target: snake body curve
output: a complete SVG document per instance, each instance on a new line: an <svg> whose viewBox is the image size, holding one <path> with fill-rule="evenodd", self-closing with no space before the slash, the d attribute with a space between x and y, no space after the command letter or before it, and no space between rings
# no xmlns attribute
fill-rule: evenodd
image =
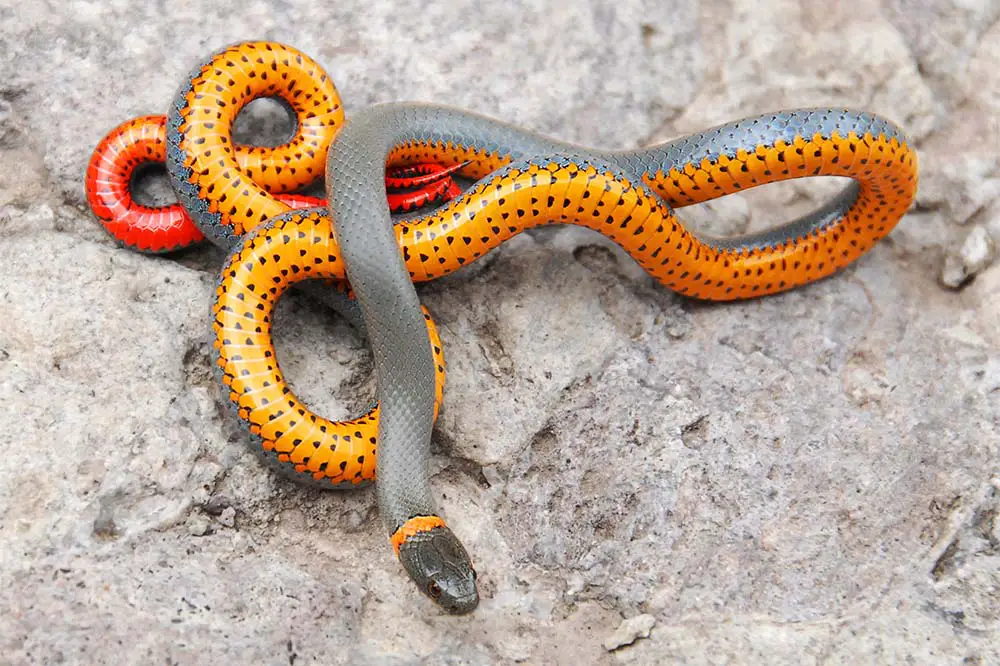
<svg viewBox="0 0 1000 666"><path fill-rule="evenodd" d="M242 242L246 232L272 212L326 206L325 200L293 192L322 176L328 148L344 117L337 91L320 66L295 48L273 42L243 42L224 48L199 63L181 85L168 116L141 116L122 123L107 134L93 151L85 176L85 195L94 214L114 238L132 250L154 255L185 248L206 238L228 250ZM385 171L388 204L394 212L406 212L456 197L460 192L450 175L463 165L444 166L430 162ZM231 130L239 111L258 97L272 97L285 105L296 120L293 136L279 146L252 146L235 143ZM314 458L320 466L340 469L355 485L374 475L374 443L377 408L358 418L323 426L326 435L339 439L342 452L351 452L352 468L348 471L344 460ZM179 203L147 207L134 201L131 191L134 177L148 165L166 164ZM341 280L331 289L311 289L312 293L345 316L352 325L364 331L360 313ZM428 338L434 341L438 399L444 384L444 362L434 323L427 315ZM254 433L255 449L263 451L267 442ZM249 330L231 344L252 342Z"/></svg>
<svg viewBox="0 0 1000 666"><path fill-rule="evenodd" d="M596 230L620 244L657 282L695 299L730 300L780 292L828 276L861 256L894 227L913 201L917 178L916 156L895 124L868 113L829 109L785 111L742 120L650 148L626 151L596 151L564 143L479 115L447 107L413 104L375 106L351 118L337 137L326 168L330 215L320 210L295 211L272 219L231 256L221 278L213 310L218 364L232 399L277 462L312 480L345 481L344 475L316 463L313 452L337 447L337 441L316 439L310 444L268 426L275 408L257 399L263 388L301 406L281 377L270 338L270 317L276 298L305 274L350 281L362 310L376 364L379 403L377 472L380 512L402 563L423 591L452 613L466 613L476 606L475 572L465 550L437 514L427 479L429 436L440 397L434 382L440 343L429 337L412 282L432 279L459 269L525 229L548 223L577 223ZM847 176L855 181L817 211L765 232L724 239L701 237L684 228L672 209L771 182L806 176ZM394 225L386 204L382 170L385 164L404 165L424 160L463 166L459 173L479 180L458 199L436 211ZM257 336L235 345L234 331L256 326ZM303 408L300 422L325 425L326 421Z"/></svg>
<svg viewBox="0 0 1000 666"><path fill-rule="evenodd" d="M166 116L139 116L121 124L108 133L95 149L89 162L85 182L85 192L91 209L111 235L125 246L142 253L155 254L171 252L188 247L204 240L204 235L192 221L180 202L152 207L135 202L132 196L132 180L147 166L165 163L167 150ZM293 193L274 193L276 199L290 209L325 206L327 202L316 197ZM267 148L257 148L256 162L274 168L285 165L283 157ZM237 145L234 149L234 157L241 170L249 163L249 147Z"/></svg>
<svg viewBox="0 0 1000 666"><path fill-rule="evenodd" d="M205 60L187 78L172 106L169 142L167 115L144 115L119 124L100 141L90 157L85 177L85 191L88 205L107 231L126 247L149 255L181 250L203 240L206 231L211 239L227 249L263 218L253 219L254 207L267 209L264 213L328 205L324 199L295 193L321 177L328 148L344 117L336 89L320 66L296 49L274 42L242 42L221 50ZM387 199L393 212L406 212L454 198L460 193L450 174L458 168L429 163L386 172ZM278 100L295 120L295 130L288 140L277 146L244 145L233 141L232 130L237 115L248 103L262 96ZM178 203L144 206L132 197L133 180L149 166L166 164L169 152L172 187L183 195Z"/></svg>
<svg viewBox="0 0 1000 666"><path fill-rule="evenodd" d="M274 192L288 192L303 188L321 177L331 142L343 124L344 114L338 93L332 81L315 61L294 48L270 42L245 42L222 50L195 67L176 95L167 113L167 143L166 166L178 198L201 231L220 245L232 247L244 234L269 219L290 209L270 194ZM233 141L233 126L241 109L253 99L266 96L284 102L296 116L294 135L280 147L242 147L242 161L237 161L238 148Z"/></svg>

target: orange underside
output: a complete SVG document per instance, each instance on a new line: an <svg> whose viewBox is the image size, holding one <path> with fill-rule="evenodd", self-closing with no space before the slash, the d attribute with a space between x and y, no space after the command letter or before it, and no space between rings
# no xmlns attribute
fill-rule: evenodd
<svg viewBox="0 0 1000 666"><path fill-rule="evenodd" d="M198 186L201 198L211 202L210 210L221 215L220 223L231 228L237 236L257 227L265 220L287 211L290 207L267 194L300 190L323 176L329 147L343 122L344 114L336 87L319 65L306 55L290 47L266 42L252 42L234 46L215 58L193 79L180 128L183 152L188 156L185 165L190 171L190 182ZM232 138L232 127L238 113L252 99L263 96L280 98L289 104L297 117L296 133L290 141L279 147L238 147L246 154L237 162Z"/></svg>
<svg viewBox="0 0 1000 666"><path fill-rule="evenodd" d="M252 433L261 436L264 450L277 452L279 461L290 463L297 472L335 483L357 483L374 478L379 407L352 421L333 422L314 414L294 395L280 371L271 335L273 310L279 297L293 283L305 278L339 278L344 272L326 217L299 215L292 216L261 234L251 237L226 266L213 308L213 327L224 383L230 390L230 400L237 405L239 416L247 422ZM443 398L445 367L440 339L435 324L424 310L436 369L435 418Z"/></svg>
<svg viewBox="0 0 1000 666"><path fill-rule="evenodd" d="M456 271L523 230L543 224L572 223L595 229L620 244L647 272L665 286L689 296L717 300L738 299L778 292L822 278L855 260L892 229L911 204L916 188L916 157L908 147L882 137L845 137L801 139L790 145L780 144L662 174L651 174L644 179L659 197L615 175L573 165L539 164L494 177L433 214L394 227L407 268L415 281L425 281ZM270 333L270 318L276 300L289 284L309 276L344 280L344 267L326 214L299 213L250 238L225 269L215 305L216 346L232 399L268 449L277 451L298 471L336 482L357 482L374 476L378 409L355 421L334 424L311 413L294 397L277 368ZM685 228L670 207L695 203L768 182L815 175L849 176L860 182L860 195L842 218L804 238L794 238L764 249L721 250L699 240ZM475 152L437 145L402 147L389 158L397 163L434 161L445 165L476 158ZM444 372L440 341L428 315L428 327L438 371L435 410L441 403ZM471 164L464 169L469 175L487 174L504 160L487 155L484 162Z"/></svg>
<svg viewBox="0 0 1000 666"><path fill-rule="evenodd" d="M410 274L417 281L426 281L451 272L481 256L524 229L551 223L572 223L595 229L620 244L647 272L665 286L688 296L714 300L729 300L778 292L820 279L851 263L891 230L912 203L916 188L916 157L910 149L893 139L851 136L844 138L798 140L792 145L779 144L736 156L645 177L645 182L663 198L651 196L629 182L591 168L538 165L492 179L443 209L418 221L397 225L396 230ZM684 227L671 208L693 204L763 184L801 176L849 176L861 182L859 197L841 221L805 238L796 238L769 249L721 250L699 240ZM440 159L449 158L441 147L429 153ZM450 159L468 159L468 153L461 150Z"/></svg>

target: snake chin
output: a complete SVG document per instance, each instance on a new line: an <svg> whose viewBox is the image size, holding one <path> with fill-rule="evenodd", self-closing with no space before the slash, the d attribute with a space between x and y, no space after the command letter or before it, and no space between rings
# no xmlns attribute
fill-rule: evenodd
<svg viewBox="0 0 1000 666"><path fill-rule="evenodd" d="M477 576L467 552L448 527L436 527L409 537L400 545L398 553L399 560L420 589L448 613L457 615L469 613L478 606L479 599L476 581Z"/></svg>

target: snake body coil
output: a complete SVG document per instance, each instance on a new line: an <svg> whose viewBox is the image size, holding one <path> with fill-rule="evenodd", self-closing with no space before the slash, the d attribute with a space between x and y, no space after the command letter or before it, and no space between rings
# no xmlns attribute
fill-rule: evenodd
<svg viewBox="0 0 1000 666"><path fill-rule="evenodd" d="M429 313L420 306L413 284L454 272L526 229L552 223L580 224L612 238L663 286L697 299L731 300L781 292L828 276L861 256L894 227L913 201L917 179L916 157L897 126L872 114L847 110L807 109L761 115L642 150L598 151L558 141L483 116L448 107L416 104L388 104L369 108L346 122L335 86L315 62L297 50L270 42L250 42L223 49L198 66L181 88L167 115L138 118L115 128L95 150L86 175L87 196L93 210L116 239L144 252L161 252L185 246L205 236L232 252L221 274L212 311L217 368L233 404L266 462L296 479L326 486L353 486L376 478L380 514L401 562L420 588L451 613L467 613L478 605L475 570L465 549L438 515L428 480L429 438L443 396L444 366L440 339ZM368 331L375 359L379 402L366 414L351 421L331 422L311 412L293 393L281 374L270 332L275 302L294 282L321 278L333 283L331 303ZM809 176L845 176L855 181L816 212L761 233L723 239L702 237L685 228L673 210L771 182ZM235 145L231 126L244 105L261 95L281 99L297 118L294 136L282 146L263 148ZM128 187L137 166L164 160L182 207L149 208L133 204ZM280 199L317 179L326 170L329 209L314 199ZM390 213L454 199L435 211L394 221ZM450 179L452 172L477 182L463 193ZM345 297L352 288L361 310Z"/></svg>
<svg viewBox="0 0 1000 666"><path fill-rule="evenodd" d="M93 151L85 177L85 192L91 209L111 235L130 249L149 254L176 251L202 241L206 232L210 239L228 249L241 239L243 232L276 212L327 205L324 200L294 192L320 178L329 146L344 117L335 87L318 65L296 49L272 42L249 42L233 45L211 56L189 76L173 104L168 126L168 116L142 116L126 121L107 134ZM386 172L387 200L393 212L406 212L454 198L461 192L450 176L459 165L448 168L429 163ZM254 146L235 143L231 133L237 115L248 103L259 97L272 97L285 106L295 120L295 131L288 141L278 146ZM170 159L171 183L182 202L156 206L138 204L132 197L133 180L148 166L166 163Z"/></svg>
<svg viewBox="0 0 1000 666"><path fill-rule="evenodd" d="M601 152L563 143L478 115L446 107L410 104L376 106L354 116L338 135L326 166L330 216L319 210L293 212L272 220L231 257L222 276L214 309L219 368L253 431L273 417L274 409L254 398L264 384L294 400L277 367L269 328L274 301L288 285L308 275L350 280L363 312L374 355L379 388L377 487L381 514L403 564L423 590L450 612L467 612L476 606L475 573L465 551L438 516L427 481L429 437L440 394L433 379L440 345L429 334L412 284L456 271L527 228L550 223L576 223L595 229L619 243L648 273L668 288L699 299L728 300L780 292L825 277L858 258L897 223L912 202L916 186L916 157L897 127L873 114L827 109L789 111L746 119L641 151ZM846 176L856 181L818 211L766 232L724 240L693 235L674 215L673 209L766 183L806 176ZM404 165L423 160L456 165L467 161L460 174L479 179L463 196L437 211L393 225L385 200L383 165ZM280 435L266 444L310 478L344 479L316 466L309 454L315 447ZM259 326L260 334L242 346L232 343L237 326ZM255 353L252 371L244 375L246 351ZM304 409L306 420L321 419Z"/></svg>

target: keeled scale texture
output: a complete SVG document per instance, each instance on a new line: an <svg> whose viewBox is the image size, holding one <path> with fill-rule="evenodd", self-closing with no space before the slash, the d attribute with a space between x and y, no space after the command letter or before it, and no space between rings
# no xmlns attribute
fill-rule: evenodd
<svg viewBox="0 0 1000 666"><path fill-rule="evenodd" d="M445 663L759 663L996 661L996 488L1000 323L995 266L957 294L936 285L942 254L979 223L1000 237L995 200L1000 109L997 3L846 3L818 6L769 0L753 2L633 3L547 7L434 4L417 20L410 5L305 2L285 5L195 3L166 15L152 5L23 3L1 7L0 153L11 168L0 171L2 412L14 441L3 461L0 654L14 664L146 662ZM397 567L373 512L374 493L316 493L280 480L257 464L224 412L210 370L206 310L222 257L207 250L174 260L141 258L118 249L85 209L81 179L91 150L108 130L130 116L163 113L183 74L216 46L257 36L292 43L328 68L350 112L372 102L419 98L471 108L573 141L613 148L687 133L740 116L786 106L827 105L865 107L898 121L917 142L922 167L919 209L853 269L813 287L749 304L696 306L650 285L637 268L588 232L546 231L519 237L482 267L420 290L448 345L449 386L437 433L436 497L477 558L487 596L477 614L460 620L436 615ZM357 338L301 298L279 308L279 353L298 392L319 412L342 417L368 405L367 362ZM805 184L734 199L684 216L712 231L761 229L810 198ZM654 614L652 636L609 656L600 645L626 615Z"/></svg>

